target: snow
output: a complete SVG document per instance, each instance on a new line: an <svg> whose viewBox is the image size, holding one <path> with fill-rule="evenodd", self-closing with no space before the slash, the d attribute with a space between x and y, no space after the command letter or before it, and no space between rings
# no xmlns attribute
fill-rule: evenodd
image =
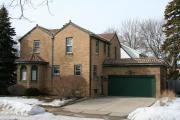
<svg viewBox="0 0 180 120"><path fill-rule="evenodd" d="M51 106L56 107L61 106L70 101L72 100L61 100L63 101L56 99L51 102L46 102L37 100L39 99L29 98L31 99L20 97L0 97L0 111L1 109L0 113L9 114L22 115L26 116L29 115L33 115L45 112L45 111L46 110L38 105L47 106Z"/></svg>
<svg viewBox="0 0 180 120"><path fill-rule="evenodd" d="M0 103L1 101L5 101L20 102L25 104L34 105L41 105L48 106L59 107L70 101L71 101L71 99L67 100L62 100L56 99L51 102L40 101L40 100L33 98L19 97L0 97Z"/></svg>
<svg viewBox="0 0 180 120"><path fill-rule="evenodd" d="M103 119L88 118L84 118L65 116L57 115L51 114L53 113L46 112L44 108L39 106L40 105L56 106L61 106L71 100L65 100L59 101L61 100L56 99L51 102L38 101L40 100L33 98L30 99L21 97L0 97L0 120L101 120Z"/></svg>
<svg viewBox="0 0 180 120"><path fill-rule="evenodd" d="M51 113L46 112L41 114L29 116L22 116L12 115L8 115L0 114L0 120L102 120L104 119L89 118L84 118L74 117L66 116L58 115L54 115Z"/></svg>
<svg viewBox="0 0 180 120"><path fill-rule="evenodd" d="M17 102L1 100L0 102L0 106L1 110L0 113L9 114L24 115L32 115L41 113L45 112L45 109L41 107L34 105L25 104L20 102Z"/></svg>
<svg viewBox="0 0 180 120"><path fill-rule="evenodd" d="M139 108L132 112L128 115L128 119L133 120L179 120L180 116L180 98L172 99L166 97L156 101L151 107L147 107Z"/></svg>

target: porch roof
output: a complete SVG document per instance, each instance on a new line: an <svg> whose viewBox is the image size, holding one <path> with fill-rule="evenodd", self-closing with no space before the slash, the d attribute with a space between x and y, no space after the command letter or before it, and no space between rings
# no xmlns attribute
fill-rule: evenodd
<svg viewBox="0 0 180 120"><path fill-rule="evenodd" d="M30 55L24 56L17 59L16 62L18 64L28 63L31 64L48 64L48 62L46 61L38 55L36 54L32 54Z"/></svg>

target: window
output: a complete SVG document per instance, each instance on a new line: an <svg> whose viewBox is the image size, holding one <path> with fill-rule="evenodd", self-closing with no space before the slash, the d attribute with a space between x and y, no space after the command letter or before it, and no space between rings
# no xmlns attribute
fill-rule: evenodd
<svg viewBox="0 0 180 120"><path fill-rule="evenodd" d="M93 65L93 79L95 80L97 77L97 65Z"/></svg>
<svg viewBox="0 0 180 120"><path fill-rule="evenodd" d="M67 39L66 37L66 53L72 53L72 44L73 38L72 37L68 37Z"/></svg>
<svg viewBox="0 0 180 120"><path fill-rule="evenodd" d="M81 69L82 69L80 64L76 65L74 67L74 74L77 75L81 75Z"/></svg>
<svg viewBox="0 0 180 120"><path fill-rule="evenodd" d="M33 53L39 53L40 51L39 52L40 48L40 40L34 40L33 49Z"/></svg>
<svg viewBox="0 0 180 120"><path fill-rule="evenodd" d="M27 74L26 67L27 66L21 66L20 73L20 77L22 81L25 81L26 79Z"/></svg>
<svg viewBox="0 0 180 120"><path fill-rule="evenodd" d="M106 55L106 43L104 43L104 52Z"/></svg>
<svg viewBox="0 0 180 120"><path fill-rule="evenodd" d="M37 66L33 65L31 68L31 79L32 81L36 81L37 79L37 74L38 76L37 71L38 71Z"/></svg>
<svg viewBox="0 0 180 120"><path fill-rule="evenodd" d="M117 47L115 47L115 59L117 59Z"/></svg>
<svg viewBox="0 0 180 120"><path fill-rule="evenodd" d="M99 40L96 40L96 54L99 54Z"/></svg>
<svg viewBox="0 0 180 120"><path fill-rule="evenodd" d="M60 66L58 65L54 65L53 68L53 75L60 75Z"/></svg>
<svg viewBox="0 0 180 120"><path fill-rule="evenodd" d="M110 57L110 45L108 45L108 57Z"/></svg>

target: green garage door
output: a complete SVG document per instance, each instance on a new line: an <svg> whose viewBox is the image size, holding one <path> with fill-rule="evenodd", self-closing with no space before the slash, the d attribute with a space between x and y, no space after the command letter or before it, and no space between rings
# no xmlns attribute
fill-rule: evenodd
<svg viewBox="0 0 180 120"><path fill-rule="evenodd" d="M108 94L111 96L131 96L148 97L153 97L155 96L156 86L155 82L155 78L154 76L140 75L124 75L120 76L109 76L108 87Z"/></svg>

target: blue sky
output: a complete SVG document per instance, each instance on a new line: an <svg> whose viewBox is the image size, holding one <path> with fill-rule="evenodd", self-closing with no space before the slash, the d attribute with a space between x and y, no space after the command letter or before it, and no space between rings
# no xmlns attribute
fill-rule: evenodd
<svg viewBox="0 0 180 120"><path fill-rule="evenodd" d="M24 20L12 20L12 26L15 27L18 36L21 36L27 32L33 27L37 24L49 28L61 28L63 24L67 23L70 20L75 23L96 33L100 33L104 31L108 28L112 26L116 27L120 26L122 22L128 19L140 19L140 20L152 18L153 19L163 19L164 11L166 5L168 4L169 0L53 0L51 4L50 3L50 8L53 15L49 14L48 10L47 10L46 6L38 6L36 9L26 8L25 13L26 17L27 17L33 22L31 22ZM19 10L17 9L8 8L9 10L10 16L15 17L19 16ZM4 0L6 1L4 2L8 1L10 0ZM41 0L36 0L39 1Z"/></svg>

